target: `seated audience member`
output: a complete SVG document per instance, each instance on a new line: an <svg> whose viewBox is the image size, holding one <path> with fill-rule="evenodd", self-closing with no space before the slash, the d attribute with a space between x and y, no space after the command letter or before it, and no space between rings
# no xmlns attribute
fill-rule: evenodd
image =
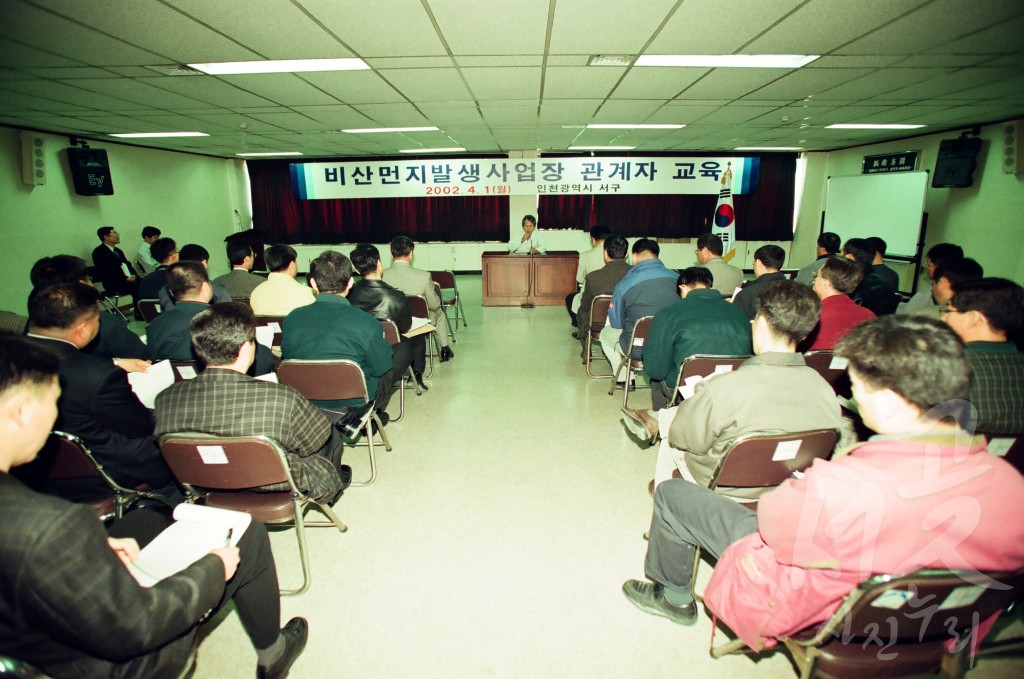
<svg viewBox="0 0 1024 679"><path fill-rule="evenodd" d="M735 371L716 376L697 384L693 395L676 408L659 410L656 421L647 411L623 409L624 423L643 440L668 432L660 447L655 474L656 485L670 478L676 470L686 479L707 487L717 466L733 441L740 436L757 432L783 433L827 428L839 430L845 437L849 427L843 420L833 390L817 371L807 366L802 355L795 352L796 346L817 323L821 303L812 290L794 281L771 282L758 296L758 311L752 326L754 356ZM765 491L759 488L719 488L717 492L736 498L753 499Z"/></svg>
<svg viewBox="0 0 1024 679"><path fill-rule="evenodd" d="M1024 289L1014 282L1000 278L987 278L961 285L944 310L943 319L965 343L967 357L973 369L969 400L977 410L978 420L974 430L983 434L1011 436L1024 434L1024 354L1019 353L1012 339L1020 332L1024 317Z"/></svg>
<svg viewBox="0 0 1024 679"><path fill-rule="evenodd" d="M926 254L926 273L929 281L933 281L936 268L947 261L964 258L964 253L960 246L949 243L940 243L931 247ZM909 313L937 304L932 297L931 284L922 287L910 300L900 303L896 312L900 314Z"/></svg>
<svg viewBox="0 0 1024 679"><path fill-rule="evenodd" d="M33 492L9 474L15 468L31 462L46 439L57 413L59 357L21 338L0 338L0 462L0 655L19 659L54 677L173 677L183 675L197 644L197 629L212 611L233 601L242 625L257 653L257 677L282 679L305 646L308 626L303 618L294 618L281 630L279 588L274 560L264 525L252 521L236 546L215 549L184 569L148 588L138 584L127 568L145 544L169 523L165 516L148 510L135 510L106 529L89 508Z"/></svg>
<svg viewBox="0 0 1024 679"><path fill-rule="evenodd" d="M333 503L351 480L351 469L340 464L342 445L329 420L293 387L252 378L246 375L254 359L256 350L254 317L248 308L241 304L225 303L202 309L192 320L189 331L196 354L206 366L205 370L193 379L176 383L158 395L155 410L157 436L173 433L194 432L223 436L265 435L283 446L296 485L318 502ZM276 486L267 490L287 489Z"/></svg>
<svg viewBox="0 0 1024 679"><path fill-rule="evenodd" d="M577 319L579 327L578 337L585 350L587 337L590 333L591 319L590 313L593 299L599 295L611 295L615 287L629 271L631 267L625 260L629 242L623 237L618 235L610 235L605 238L602 246L604 266L589 272L583 285Z"/></svg>
<svg viewBox="0 0 1024 679"><path fill-rule="evenodd" d="M841 242L840 238L837 234L830 232L823 232L817 239L816 259L800 269L796 275L795 280L806 285L811 286L825 259L833 255L839 254Z"/></svg>
<svg viewBox="0 0 1024 679"><path fill-rule="evenodd" d="M254 265L254 253L248 243L240 239L228 240L226 247L227 256L232 267L232 271L217 278L215 282L223 286L234 300L248 300L255 288L267 279L260 277L251 273Z"/></svg>
<svg viewBox="0 0 1024 679"><path fill-rule="evenodd" d="M181 248L179 252L178 261L191 261L200 263L208 271L209 252L203 246L196 244L187 244ZM214 281L210 281L213 294L212 304L232 302L233 298L224 286ZM176 301L169 292L166 285L159 291L159 298L161 306L164 311L172 308Z"/></svg>
<svg viewBox="0 0 1024 679"><path fill-rule="evenodd" d="M310 262L310 284L318 293L314 303L299 308L286 316L282 324L282 355L284 359L326 360L335 359L349 359L359 364L363 372L370 401L384 424L389 418L384 410L393 384L401 376L392 370L392 348L383 336L380 322L368 313L353 306L347 298L353 283L353 271L351 261L344 254L328 250ZM344 400L316 402L318 406L332 410L350 408L363 405L359 400Z"/></svg>
<svg viewBox="0 0 1024 679"><path fill-rule="evenodd" d="M936 319L942 318L942 309L950 301L960 288L966 284L981 280L983 276L983 269L975 260L967 258L960 258L947 261L935 268L931 289L932 298L937 304L924 307L913 313Z"/></svg>
<svg viewBox="0 0 1024 679"><path fill-rule="evenodd" d="M663 308L654 317L647 341L642 348L644 370L651 378L652 409L656 411L665 407L673 398L680 366L686 358L695 354L747 355L752 352L750 323L743 311L726 301L714 290L711 272L702 266L683 269L677 281L681 299Z"/></svg>
<svg viewBox="0 0 1024 679"><path fill-rule="evenodd" d="M84 347L82 351L96 357L113 361L128 372L144 371L148 368L150 355L147 345L140 340L139 336L129 329L121 315L101 312L99 318L99 332L94 340ZM41 288L53 285L61 285L78 283L92 287L85 260L72 255L58 255L40 259L32 267L30 277L33 288Z"/></svg>
<svg viewBox="0 0 1024 679"><path fill-rule="evenodd" d="M966 396L971 372L961 342L939 322L919 317L891 316L864 321L841 340L836 352L848 359L853 392L865 423L879 434L839 459L815 462L800 479L789 480L760 498L756 513L707 489L679 479L658 486L644 570L650 582L629 580L622 591L637 608L684 625L694 624L698 614L690 587L695 545L718 561L704 600L713 604L718 588L736 591L735 608L713 610L731 630L752 645L793 634L830 616L854 587L876 573L900 575L922 568L981 570L1017 570L1024 565L1024 479L1010 464L987 453L983 437L970 437L952 424L939 404ZM765 617L764 601L785 614ZM743 563L766 563L764 568L743 568Z"/></svg>
<svg viewBox="0 0 1024 679"><path fill-rule="evenodd" d="M601 268L605 265L604 252L604 240L612 234L612 230L604 224L596 224L590 230L591 249L580 254L576 273L577 291L567 294L566 301L566 306L570 317L571 323L574 327L578 326L577 316L581 307L581 292L588 274ZM579 333L574 333L578 337Z"/></svg>
<svg viewBox="0 0 1024 679"><path fill-rule="evenodd" d="M814 279L812 288L821 300L821 310L820 319L814 330L800 343L799 351L832 350L839 339L857 324L876 315L870 310L855 304L849 296L859 285L863 276L863 271L856 263L841 257L832 256L824 260Z"/></svg>
<svg viewBox="0 0 1024 679"><path fill-rule="evenodd" d="M753 265L755 279L747 283L732 299L732 303L744 312L749 320L753 320L757 310L756 301L757 296L764 287L773 281L786 280L786 276L780 272L785 260L785 252L781 247L771 244L762 246L755 251Z"/></svg>
<svg viewBox="0 0 1024 679"><path fill-rule="evenodd" d="M120 234L111 226L104 226L97 229L97 235L101 242L92 252L92 257L97 280L101 283L106 294L111 295L131 294L133 298L133 304L137 303L139 288L139 278L134 268L121 250L117 246L120 242Z"/></svg>
<svg viewBox="0 0 1024 679"><path fill-rule="evenodd" d="M632 250L634 264L614 288L612 301L608 314L608 323L600 335L602 349L613 368L617 368L623 358L631 348L629 344L634 326L640 318L653 315L669 304L678 300L678 292L675 283L678 273L667 268L659 258L660 247L656 241L644 238L635 241ZM640 358L639 349L633 349L633 357Z"/></svg>
<svg viewBox="0 0 1024 679"><path fill-rule="evenodd" d="M152 272L159 266L159 262L152 257L151 250L151 244L161 236L161 232L158 228L151 226L145 226L142 230L141 234L142 242L138 247L136 261L142 268L142 272L144 275Z"/></svg>
<svg viewBox="0 0 1024 679"><path fill-rule="evenodd" d="M297 252L291 247L284 244L276 244L267 249L265 253L265 262L270 272L266 280L252 290L250 304L255 315L260 316L285 316L296 308L314 303L313 291L296 280L298 270L297 263Z"/></svg>
<svg viewBox="0 0 1024 679"><path fill-rule="evenodd" d="M351 252L351 264L361 274L361 279L353 284L347 297L350 304L365 311L379 320L390 320L394 322L400 334L400 342L393 346L393 372L399 382L411 364L417 382L423 390L428 388L423 380L426 358L426 344L424 335L407 338L401 335L411 329L412 317L405 294L382 280L383 267L377 248L371 244L361 243Z"/></svg>
<svg viewBox="0 0 1024 679"><path fill-rule="evenodd" d="M200 361L190 337L190 324L195 316L211 305L212 288L206 269L200 262L190 260L173 263L167 270L167 289L178 302L168 310L161 313L147 326L147 343L154 360L189 361ZM257 343L252 375L263 375L273 371L273 355L267 347Z"/></svg>
<svg viewBox="0 0 1024 679"><path fill-rule="evenodd" d="M851 238L843 245L843 257L857 263L863 271L862 281L855 291L849 295L853 301L870 310L877 316L893 313L899 302L899 297L895 288L889 285L874 269L873 261L875 254L874 247L870 245L867 239L857 238Z"/></svg>
<svg viewBox="0 0 1024 679"><path fill-rule="evenodd" d="M525 215L522 220L522 233L512 235L508 244L509 254L546 254L547 249L543 234L536 229L537 225L536 217L532 215Z"/></svg>
<svg viewBox="0 0 1024 679"><path fill-rule="evenodd" d="M874 272L878 274L889 286L898 291L900 284L899 276L896 271L887 266L884 262L884 258L887 248L887 244L881 237L873 236L866 239L875 252L872 262Z"/></svg>
<svg viewBox="0 0 1024 679"><path fill-rule="evenodd" d="M430 316L429 320L436 329L435 335L440 345L440 362L446 362L455 355L450 347L444 311L441 305L441 301L429 272L412 267L415 245L411 238L399 236L391 240L390 249L393 260L392 266L382 272L383 281L409 296L418 295L425 298Z"/></svg>
<svg viewBox="0 0 1024 679"><path fill-rule="evenodd" d="M153 242L150 248L152 255L159 263L158 267L141 281L139 294L141 299L159 299L161 290L166 286L166 275L168 267L179 260L180 254L175 241L170 238L162 237Z"/></svg>
<svg viewBox="0 0 1024 679"><path fill-rule="evenodd" d="M94 339L99 329L99 312L94 291L83 284L52 286L34 290L29 297L29 336L37 340L39 344L60 355L60 393L57 428L80 437L114 480L127 487L147 484L159 492L171 495L176 493L172 476L163 461L154 438L152 415L133 392L124 369L107 360L97 358L80 351ZM91 497L85 493L64 495L72 500ZM100 483L90 491L104 487Z"/></svg>
<svg viewBox="0 0 1024 679"><path fill-rule="evenodd" d="M731 297L736 289L742 284L744 277L742 270L729 264L723 257L724 247L722 240L717 234L707 233L698 237L696 244L696 256L701 266L711 271L715 283L715 287L723 297Z"/></svg>

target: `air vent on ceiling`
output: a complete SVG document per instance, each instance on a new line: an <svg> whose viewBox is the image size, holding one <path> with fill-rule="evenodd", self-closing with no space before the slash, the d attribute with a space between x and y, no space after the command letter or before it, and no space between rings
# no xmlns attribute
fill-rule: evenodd
<svg viewBox="0 0 1024 679"><path fill-rule="evenodd" d="M605 66L628 67L632 65L634 57L626 55L594 55L589 58L588 65L593 66Z"/></svg>
<svg viewBox="0 0 1024 679"><path fill-rule="evenodd" d="M168 64L166 65L156 65L147 67L164 75L173 76L188 76L205 75L200 71L183 64Z"/></svg>

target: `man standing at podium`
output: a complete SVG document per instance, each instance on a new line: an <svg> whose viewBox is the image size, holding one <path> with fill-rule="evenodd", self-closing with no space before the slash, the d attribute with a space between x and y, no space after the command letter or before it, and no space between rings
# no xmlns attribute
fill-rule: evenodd
<svg viewBox="0 0 1024 679"><path fill-rule="evenodd" d="M542 234L536 230L537 223L536 218L532 215L525 215L522 220L522 226L523 232L520 236L514 235L511 237L508 247L510 254L546 254L547 250L545 241Z"/></svg>

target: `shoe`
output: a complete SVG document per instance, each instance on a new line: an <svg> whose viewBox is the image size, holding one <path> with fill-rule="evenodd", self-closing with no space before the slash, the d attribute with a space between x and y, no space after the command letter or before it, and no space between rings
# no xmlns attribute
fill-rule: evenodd
<svg viewBox="0 0 1024 679"><path fill-rule="evenodd" d="M351 485L353 473L352 468L348 465L340 465L339 474L341 482L341 490L343 491Z"/></svg>
<svg viewBox="0 0 1024 679"><path fill-rule="evenodd" d="M441 348L440 354L439 358L440 362L445 362L453 358L454 354L451 348L446 346Z"/></svg>
<svg viewBox="0 0 1024 679"><path fill-rule="evenodd" d="M414 375L416 382L419 387L421 391L429 391L429 385L424 381L422 373L414 371Z"/></svg>
<svg viewBox="0 0 1024 679"><path fill-rule="evenodd" d="M381 427L385 426L389 423L390 419L389 415L386 411L380 410L377 414L379 421L380 419ZM371 430L374 435L378 432L378 427L377 422L371 420Z"/></svg>
<svg viewBox="0 0 1024 679"><path fill-rule="evenodd" d="M308 636L308 626L306 620L301 617L295 617L290 620L281 631L286 644L284 654L270 667L257 666L257 679L285 679L292 665L305 648Z"/></svg>
<svg viewBox="0 0 1024 679"><path fill-rule="evenodd" d="M696 623L698 615L696 601L691 601L687 606L681 607L673 606L664 599L664 589L662 585L645 581L629 580L623 584L622 590L626 597L639 609L652 614L667 618L680 625L690 626Z"/></svg>
<svg viewBox="0 0 1024 679"><path fill-rule="evenodd" d="M651 497L654 498L655 492L655 482L653 478L649 483L648 486L648 490Z"/></svg>
<svg viewBox="0 0 1024 679"><path fill-rule="evenodd" d="M649 410L642 409L622 408L621 411L623 415L622 420L629 431L642 441L650 442L656 440L660 435L658 421L651 415Z"/></svg>
<svg viewBox="0 0 1024 679"><path fill-rule="evenodd" d="M333 425L345 438L352 439L356 439L364 429L373 411L373 402L368 403L352 408Z"/></svg>
<svg viewBox="0 0 1024 679"><path fill-rule="evenodd" d="M577 331L573 331L572 333L572 337L577 340L580 339L579 332Z"/></svg>

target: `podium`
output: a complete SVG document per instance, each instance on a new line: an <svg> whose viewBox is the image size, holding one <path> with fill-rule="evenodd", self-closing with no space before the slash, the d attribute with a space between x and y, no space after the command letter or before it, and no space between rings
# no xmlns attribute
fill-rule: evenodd
<svg viewBox="0 0 1024 679"><path fill-rule="evenodd" d="M519 306L525 302L540 306L553 306L564 305L566 296L576 290L576 274L578 266L579 254L574 251L550 251L544 255L511 255L504 252L482 252L482 306Z"/></svg>

